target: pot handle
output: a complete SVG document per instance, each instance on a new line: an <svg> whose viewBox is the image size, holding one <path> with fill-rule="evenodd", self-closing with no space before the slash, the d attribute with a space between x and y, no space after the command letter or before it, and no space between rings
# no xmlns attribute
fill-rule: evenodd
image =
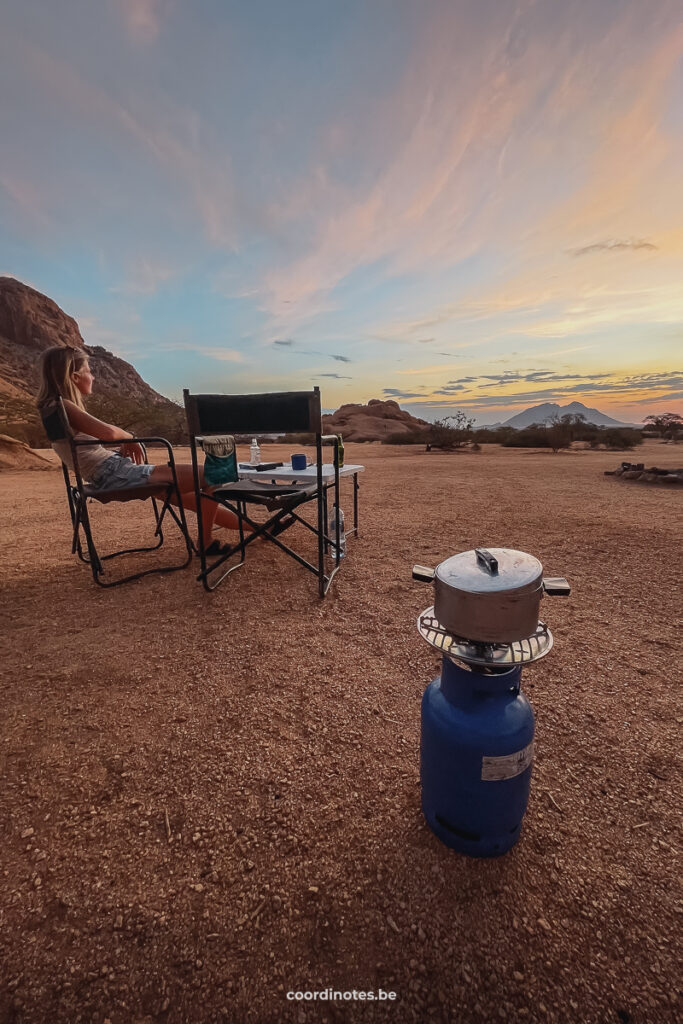
<svg viewBox="0 0 683 1024"><path fill-rule="evenodd" d="M492 576L498 572L498 561L487 549L475 548L475 554L480 565L482 565Z"/></svg>
<svg viewBox="0 0 683 1024"><path fill-rule="evenodd" d="M435 570L421 565L414 565L412 571L412 578L418 581L428 583L433 581L435 574Z"/></svg>
<svg viewBox="0 0 683 1024"><path fill-rule="evenodd" d="M550 596L569 596L571 589L570 585L566 579L561 577L543 578L543 585L544 593Z"/></svg>

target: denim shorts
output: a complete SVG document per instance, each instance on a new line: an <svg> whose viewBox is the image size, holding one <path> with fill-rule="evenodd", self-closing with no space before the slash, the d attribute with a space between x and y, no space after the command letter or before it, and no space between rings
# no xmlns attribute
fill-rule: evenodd
<svg viewBox="0 0 683 1024"><path fill-rule="evenodd" d="M155 466L146 464L138 465L129 458L114 453L99 466L90 482L90 490L118 490L142 486L148 483Z"/></svg>

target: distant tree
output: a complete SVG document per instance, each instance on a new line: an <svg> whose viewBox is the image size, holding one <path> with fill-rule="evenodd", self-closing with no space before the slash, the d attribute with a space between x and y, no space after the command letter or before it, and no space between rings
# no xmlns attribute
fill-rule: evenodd
<svg viewBox="0 0 683 1024"><path fill-rule="evenodd" d="M575 417L571 414L565 414L561 416L559 414L555 414L549 418L547 425L547 430L548 444L556 454L559 450L569 448L574 438ZM583 415L579 419L584 420Z"/></svg>
<svg viewBox="0 0 683 1024"><path fill-rule="evenodd" d="M428 428L427 439L427 446L428 450L433 447L450 450L460 448L472 439L474 419L468 417L464 411L458 410L455 414L436 421Z"/></svg>
<svg viewBox="0 0 683 1024"><path fill-rule="evenodd" d="M659 433L660 437L677 441L680 433L683 429L683 417L676 413L668 413L648 415L645 419L645 422L651 422L655 430Z"/></svg>

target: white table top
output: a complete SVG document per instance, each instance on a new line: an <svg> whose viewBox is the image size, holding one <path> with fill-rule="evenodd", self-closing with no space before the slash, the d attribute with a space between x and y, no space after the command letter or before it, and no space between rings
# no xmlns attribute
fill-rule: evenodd
<svg viewBox="0 0 683 1024"><path fill-rule="evenodd" d="M303 470L292 470L290 463L286 461L283 466L269 470L257 472L249 467L238 464L239 479L248 479L302 481L315 481L317 477L317 467L314 463ZM339 470L340 477L355 474L364 471L364 465L350 465L345 463ZM334 479L334 465L325 463L322 468L322 474L325 481Z"/></svg>

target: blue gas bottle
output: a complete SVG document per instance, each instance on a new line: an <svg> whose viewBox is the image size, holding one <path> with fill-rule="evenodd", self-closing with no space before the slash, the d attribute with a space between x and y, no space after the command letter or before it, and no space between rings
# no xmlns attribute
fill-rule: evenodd
<svg viewBox="0 0 683 1024"><path fill-rule="evenodd" d="M423 812L430 828L444 844L462 853L477 857L493 857L503 854L518 841L528 800L533 760L534 715L529 702L520 690L521 665L498 674L486 674L461 667L449 658L443 658L441 675L427 687L422 702L421 747L421 787Z"/></svg>

